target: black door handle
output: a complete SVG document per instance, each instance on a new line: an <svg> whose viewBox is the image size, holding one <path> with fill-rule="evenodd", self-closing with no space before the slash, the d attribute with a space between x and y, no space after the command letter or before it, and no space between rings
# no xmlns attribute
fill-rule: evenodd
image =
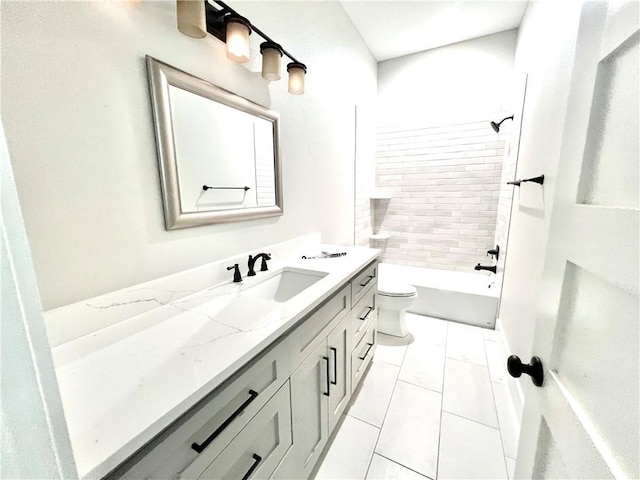
<svg viewBox="0 0 640 480"><path fill-rule="evenodd" d="M334 347L330 347L330 351L331 350L333 354L333 358L334 368L333 367L334 373L334 380L330 382L332 383L330 384L337 385L337 349Z"/></svg>
<svg viewBox="0 0 640 480"><path fill-rule="evenodd" d="M362 357L357 357L361 360L365 360L371 349L374 345L374 343L367 343L368 347L365 353Z"/></svg>
<svg viewBox="0 0 640 480"><path fill-rule="evenodd" d="M507 360L507 368L510 375L515 378L519 377L524 373L531 376L532 382L538 387L542 386L544 378L543 368L541 359L536 356L532 357L529 364L523 364L519 357L515 355L510 355Z"/></svg>
<svg viewBox="0 0 640 480"><path fill-rule="evenodd" d="M369 275L366 281L365 282L360 284L361 287L365 287L372 281L374 277L373 275Z"/></svg>
<svg viewBox="0 0 640 480"><path fill-rule="evenodd" d="M252 457L254 460L254 462L250 468L245 474L242 478L242 480L248 480L258 466L262 459L262 457L254 453Z"/></svg>
<svg viewBox="0 0 640 480"><path fill-rule="evenodd" d="M366 321L369 316L374 309L374 307L368 306L367 307L367 311L365 315L361 317L357 317L361 320L364 321Z"/></svg>
<svg viewBox="0 0 640 480"><path fill-rule="evenodd" d="M322 395L329 397L330 395L330 374L329 357L323 355L322 359L326 361L326 383L327 391L322 393L324 394Z"/></svg>
<svg viewBox="0 0 640 480"><path fill-rule="evenodd" d="M198 453L201 453L210 443L226 429L233 420L241 414L258 395L258 392L250 389L248 393L250 397L221 424L202 444L194 443L190 447Z"/></svg>

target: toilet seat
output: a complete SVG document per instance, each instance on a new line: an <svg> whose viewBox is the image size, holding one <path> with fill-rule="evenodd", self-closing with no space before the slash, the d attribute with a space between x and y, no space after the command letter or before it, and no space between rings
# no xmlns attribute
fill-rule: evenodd
<svg viewBox="0 0 640 480"><path fill-rule="evenodd" d="M382 296L391 297L413 297L417 295L416 289L412 285L399 283L399 284L394 283L392 284L378 284L378 294Z"/></svg>

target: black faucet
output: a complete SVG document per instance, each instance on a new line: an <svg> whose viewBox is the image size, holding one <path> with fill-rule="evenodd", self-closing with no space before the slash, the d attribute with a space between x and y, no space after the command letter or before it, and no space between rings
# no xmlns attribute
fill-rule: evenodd
<svg viewBox="0 0 640 480"><path fill-rule="evenodd" d="M233 282L235 283L242 282L242 278L239 270L239 266L237 263L233 265L226 268L229 270L234 269L234 275Z"/></svg>
<svg viewBox="0 0 640 480"><path fill-rule="evenodd" d="M489 256L490 255L497 260L499 259L499 255L500 249L499 245L496 245L495 249L491 249L487 251L487 255Z"/></svg>
<svg viewBox="0 0 640 480"><path fill-rule="evenodd" d="M489 271L494 273L495 275L496 273L497 268L494 264L494 266L484 266L479 263L474 267L474 270L478 271L483 270Z"/></svg>
<svg viewBox="0 0 640 480"><path fill-rule="evenodd" d="M267 271L268 269L266 261L271 259L271 254L265 253L260 253L254 256L249 255L248 264L248 270L247 276L255 276L256 274L254 270L254 266L256 262L260 257L262 260L260 271Z"/></svg>

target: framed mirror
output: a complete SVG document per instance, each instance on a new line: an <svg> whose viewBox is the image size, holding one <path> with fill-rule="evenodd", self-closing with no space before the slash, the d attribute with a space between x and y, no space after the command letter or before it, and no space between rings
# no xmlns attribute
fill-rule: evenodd
<svg viewBox="0 0 640 480"><path fill-rule="evenodd" d="M279 114L148 56L147 62L160 172L166 230L217 223L238 221L283 215L283 205L280 156Z"/></svg>

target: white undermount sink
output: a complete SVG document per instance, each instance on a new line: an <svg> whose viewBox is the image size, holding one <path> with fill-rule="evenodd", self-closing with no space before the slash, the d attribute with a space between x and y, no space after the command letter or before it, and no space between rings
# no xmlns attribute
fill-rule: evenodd
<svg viewBox="0 0 640 480"><path fill-rule="evenodd" d="M286 302L323 278L329 274L326 272L287 267L273 273L266 279L248 288L242 292L244 296L249 296L269 301L280 303Z"/></svg>

